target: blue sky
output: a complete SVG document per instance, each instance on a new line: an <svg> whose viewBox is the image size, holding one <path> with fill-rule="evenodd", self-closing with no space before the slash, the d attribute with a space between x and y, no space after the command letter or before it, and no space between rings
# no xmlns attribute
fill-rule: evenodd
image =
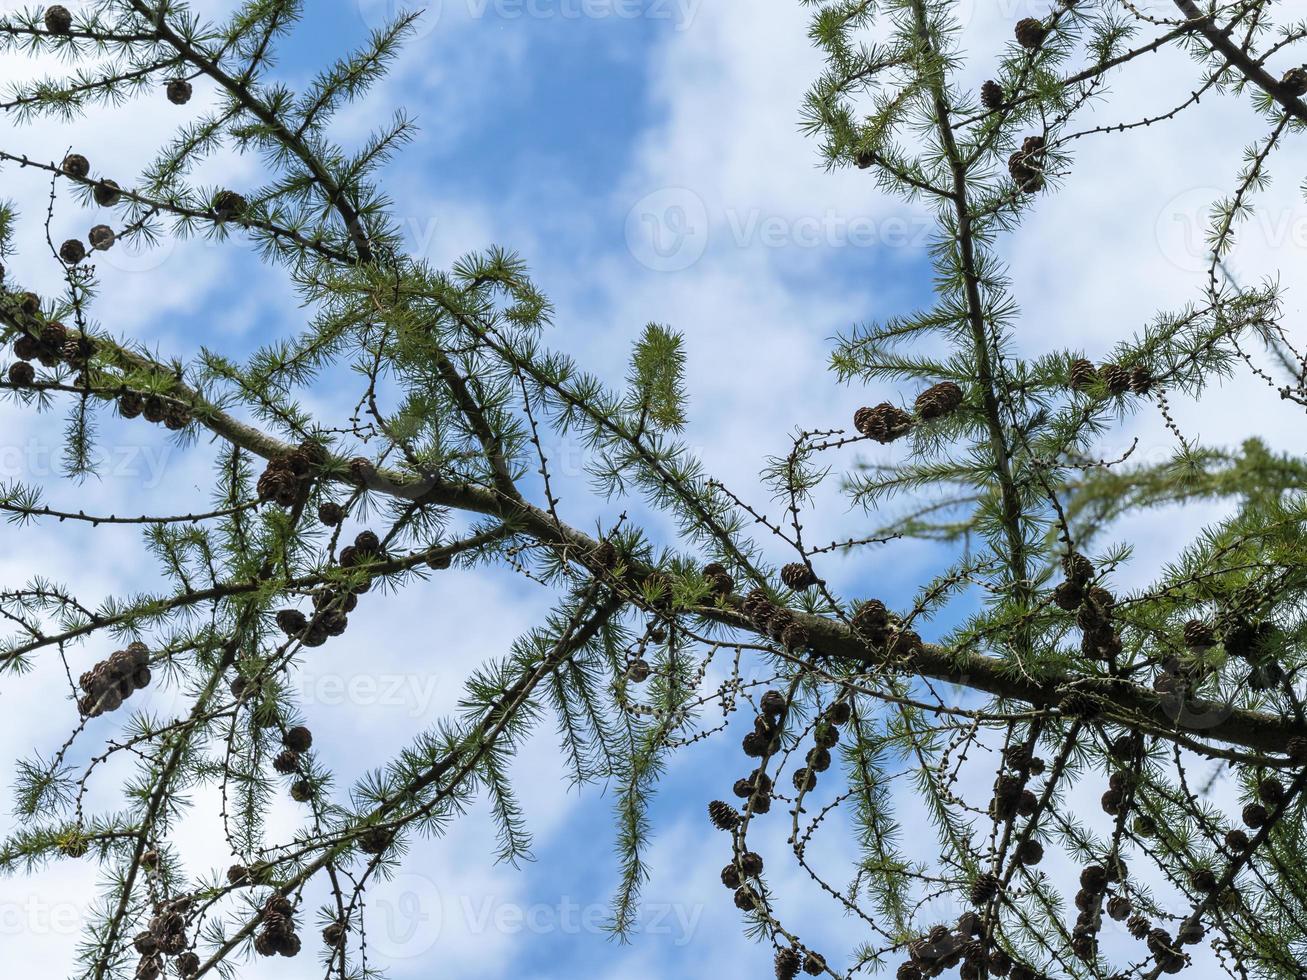
<svg viewBox="0 0 1307 980"><path fill-rule="evenodd" d="M816 147L798 134L799 102L821 64L805 38L807 10L792 0L705 0L684 4L549 0L529 4L443 0L383 85L339 119L338 136L348 144L403 104L422 130L383 178L413 249L438 265L495 243L519 250L558 309L552 342L604 377L619 379L633 339L651 319L686 332L692 419L687 438L716 474L761 505L755 476L766 455L784 450L794 426L842 427L859 405L912 394L839 388L825 369L832 336L857 321L907 312L931 299L922 214L879 196L865 174L821 170ZM741 761L734 735L679 756L654 807L656 838L642 930L623 948L592 925L615 887L610 791L565 787L548 725L518 764L521 794L537 838L536 861L522 869L487 866L494 833L478 809L441 840L416 842L403 874L373 897L373 959L397 977L553 978L578 973L619 980L672 976L754 977L768 973L768 953L747 943L718 874L727 849L702 818L705 800L725 795ZM1177 231L1233 178L1247 114L1231 100L1212 99L1192 121L1083 148L1083 169L1003 248L1024 311L1016 342L1028 354L1072 346L1098 357L1154 313L1196 296L1200 285ZM349 634L305 664L301 699L324 756L346 786L455 704L466 670L500 652L548 608L548 595L508 573L445 576L400 597L362 605ZM99 319L109 329L185 355L205 344L238 356L304 322L279 270L262 268L243 248L184 241L145 256L108 253ZM40 527L10 533L43 563L0 555L7 586L39 571L97 597L158 582L131 530ZM160 434L105 421L105 444L120 462L93 485L102 510L161 510L205 491L207 449L172 447ZM38 925L95 886L92 868L61 865L37 881L0 880L0 939L58 976L75 943L72 928ZM57 158L72 139L87 144L94 166L125 173L144 162L183 114L161 101L132 104L75 132L40 125L16 138L34 154ZM312 16L284 43L276 74L293 86L365 33L384 1L311 0ZM822 571L843 591L901 602L941 556L928 546L907 545L832 562ZM63 694L58 670L39 669L4 701L18 723L0 726L0 752L24 756L58 746L72 717L25 707ZM42 460L59 441L59 418L32 419L3 403L5 478L45 484L52 505L77 499ZM839 961L862 935L834 906L808 901L805 881L783 861L785 828L776 823L766 838L776 859L773 885L795 898L791 912L811 943ZM567 518L587 529L628 509L661 537L670 525L630 501L594 504L574 446L554 444ZM1102 118L1138 115L1187 90L1185 60L1163 54L1118 88L1122 101ZM982 80L1020 0L969 17L967 79ZM1226 390L1227 408L1176 406L1182 423L1215 444L1235 440L1244 426L1227 406L1262 394L1236 381ZM1142 583L1176 530L1210 516L1198 510L1121 529L1142 555L1129 574ZM1302 249L1272 221L1247 238L1247 268L1301 268ZM194 871L228 863L213 821L199 804L183 835ZM1147 455L1172 449L1156 419L1134 420L1104 448L1105 457L1136 435ZM259 161L224 156L205 166L201 179L256 183ZM23 228L22 277L49 288L52 271L38 261L39 221ZM817 538L867 520L833 499L810 522ZM838 817L812 852L843 882ZM254 964L242 976L315 977L308 955L292 963ZM1297 422L1266 406L1264 434L1287 444ZM1269 213L1299 217L1292 178L1270 196ZM6 173L17 198L42 201L42 181ZM88 216L67 205L56 214L56 228L75 235ZM284 800L271 817L284 834L296 826L297 810ZM305 397L326 414L340 407L332 391L316 389ZM96 799L112 804L113 780L99 780ZM149 692L153 710L170 710L167 691ZM593 15L604 10L645 9L645 16ZM929 836L913 831L910 846L930 850ZM198 10L225 11L230 3L206 0ZM5 77L27 71L10 58ZM1296 151L1284 172L1302 172Z"/></svg>

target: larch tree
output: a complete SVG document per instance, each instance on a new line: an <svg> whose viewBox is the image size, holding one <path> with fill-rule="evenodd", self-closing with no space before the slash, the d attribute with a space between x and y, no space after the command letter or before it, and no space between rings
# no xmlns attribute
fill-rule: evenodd
<svg viewBox="0 0 1307 980"><path fill-rule="evenodd" d="M757 461L758 485L731 488L706 471L680 438L688 415L683 337L664 324L645 328L624 378L598 378L549 342L550 302L513 252L493 246L442 270L408 253L377 170L412 133L401 113L357 146L332 140L332 119L382 79L419 14L402 14L297 91L277 79L272 56L306 11L301 0L248 0L220 23L171 0L96 0L20 11L0 19L5 58L57 54L67 70L10 86L0 162L48 176L50 200L8 201L0 212L5 396L11 408L66 415L65 487L89 487L99 423L165 426L186 450L217 446L211 492L177 514L107 515L88 499L56 507L38 484L6 483L0 507L15 523L137 524L164 584L154 592L83 600L40 574L5 586L0 671L11 694L37 660L59 657L67 671L68 740L15 763L18 830L0 846L0 869L38 877L58 861L97 862L104 879L80 946L79 977L237 976L256 956L317 956L325 978L368 977L366 889L403 864L405 840L439 833L479 802L497 824L500 860L529 854L529 820L514 796L512 760L532 731L553 724L573 779L614 790L620 864L610 929L628 933L648 869L649 801L670 758L746 719L740 759L699 818L721 830L723 900L739 907L753 976L1147 977L1220 969L1237 978L1302 978L1307 957L1307 723L1303 703L1307 461L1249 442L1236 452L1203 445L1173 420L1173 399L1200 400L1217 378L1251 371L1271 399L1307 404L1307 361L1284 325L1280 283L1235 284L1223 263L1269 180L1275 152L1307 127L1307 69L1295 66L1307 32L1291 0L1061 0L1019 21L976 92L956 82L968 53L959 0L804 0L826 67L802 107L776 106L778 121L800 119L827 167L865 170L868 193L899 197L933 215L934 306L848 329L832 350L832 377L868 403L849 419L800 419L787 453ZM1081 119L1139 59L1168 47L1189 55L1192 95L1185 103L1107 128L1134 129L1176 117L1210 93L1233 93L1264 131L1210 219L1210 263L1185 309L1155 311L1100 364L1071 349L1030 360L1016 350L1021 314L999 254L1004 238L1073 172ZM293 678L349 626L350 612L439 575L513 569L553 597L553 614L466 678L461 708L373 770L332 773L317 759ZM306 322L240 361L211 348L184 362L127 337L97 300L99 255L168 235L250 243L302 301ZM138 174L104 173L77 139L76 120L131 99L188 104L197 79L216 92ZM829 588L824 570L844 556L916 537L943 544L953 557L903 608ZM1117 520L1150 507L1223 501L1225 517L1167 556L1149 587L1113 587L1132 550L1111 535ZM793 861L848 921L849 949L811 946L768 876ZM219 791L231 865L196 872L174 839L192 794ZM1175 439L1168 460L1102 459L1100 443L1138 412L1158 412ZM58 206L82 209L89 232L38 254L14 254L14 229ZM564 438L585 446L593 499L559 505L548 448ZM203 186L192 176L201 160L229 151L254 156L265 178L254 187ZM319 377L352 365L354 413L317 418L301 402ZM839 541L812 541L804 519L828 485L855 504ZM24 154L21 123L49 118L68 122L70 153L54 161ZM841 810L856 859L843 871L815 867L807 849ZM132 769L116 806L93 812L87 790L120 757ZM679 536L658 542L620 512L625 499L670 515ZM303 809L302 827L280 840L266 827L266 801L285 793ZM1238 795L1214 796L1190 771L1213 760L1237 776ZM138 709L141 689L165 687L187 699L176 718ZM934 828L936 860L906 857L901 830L909 822ZM788 826L788 851L758 853L750 835L768 821ZM46 296L26 290L24 275L57 263L64 287ZM1108 921L1129 930L1128 955L1099 946ZM1101 793L1101 814L1077 812L1069 800L1086 785ZM893 463L865 465L862 450L893 443ZM943 897L964 911L944 922L929 915ZM87 652L102 640L121 649L97 663Z"/></svg>

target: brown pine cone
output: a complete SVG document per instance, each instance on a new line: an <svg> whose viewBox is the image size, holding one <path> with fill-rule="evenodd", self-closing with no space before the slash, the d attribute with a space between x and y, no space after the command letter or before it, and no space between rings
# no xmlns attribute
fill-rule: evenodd
<svg viewBox="0 0 1307 980"><path fill-rule="evenodd" d="M733 831L740 821L740 814L733 807L722 801L712 801L708 806L708 812L712 823L718 829L724 831Z"/></svg>
<svg viewBox="0 0 1307 980"><path fill-rule="evenodd" d="M338 503L327 501L320 504L318 510L318 520L326 526L333 527L338 526L343 520L345 516L344 508Z"/></svg>
<svg viewBox="0 0 1307 980"><path fill-rule="evenodd" d="M75 265L85 259L87 253L85 245L79 239L68 239L60 246L59 253L60 258L68 265Z"/></svg>
<svg viewBox="0 0 1307 980"><path fill-rule="evenodd" d="M817 781L816 774L808 768L804 767L795 770L792 778L795 789L800 792L810 792L815 788Z"/></svg>
<svg viewBox="0 0 1307 980"><path fill-rule="evenodd" d="M212 208L219 219L226 221L239 219L244 213L248 205L244 197L238 193L228 190L222 190L213 197Z"/></svg>
<svg viewBox="0 0 1307 980"><path fill-rule="evenodd" d="M145 404L144 398L140 394L133 392L125 392L118 398L118 409L122 417L126 419L134 419L142 414Z"/></svg>
<svg viewBox="0 0 1307 980"><path fill-rule="evenodd" d="M1120 395L1130 389L1131 376L1128 370L1114 363L1104 364L1100 369L1100 376L1111 394Z"/></svg>
<svg viewBox="0 0 1307 980"><path fill-rule="evenodd" d="M1150 934L1151 930L1151 923L1148 919L1141 915L1134 915L1127 921L1127 927L1131 934L1137 939L1142 940Z"/></svg>
<svg viewBox="0 0 1307 980"><path fill-rule="evenodd" d="M144 400L143 415L147 421L157 424L163 422L167 416L167 403L157 395L147 395Z"/></svg>
<svg viewBox="0 0 1307 980"><path fill-rule="evenodd" d="M1049 32L1048 28L1037 18L1030 17L1021 20L1015 25L1014 35L1019 45L1028 50L1036 50L1041 47Z"/></svg>
<svg viewBox="0 0 1307 980"><path fill-rule="evenodd" d="M1130 390L1137 395L1146 395L1151 391L1155 383L1150 371L1142 366L1137 366L1130 371Z"/></svg>
<svg viewBox="0 0 1307 980"><path fill-rule="evenodd" d="M1244 824L1251 829L1258 829L1264 826L1269 820L1269 813L1265 807L1257 803L1250 803L1242 810L1242 819Z"/></svg>
<svg viewBox="0 0 1307 980"><path fill-rule="evenodd" d="M1285 751L1289 758L1295 763L1307 765L1307 738L1300 736L1294 736L1287 741Z"/></svg>
<svg viewBox="0 0 1307 980"><path fill-rule="evenodd" d="M95 346L92 339L84 335L66 340L60 347L60 352L64 361L75 367L85 367L95 354Z"/></svg>
<svg viewBox="0 0 1307 980"><path fill-rule="evenodd" d="M36 337L26 334L22 334L14 340L13 351L15 356L24 361L30 361L36 359L40 353L40 344Z"/></svg>
<svg viewBox="0 0 1307 980"><path fill-rule="evenodd" d="M277 625L287 636L296 637L304 633L308 626L308 620L304 613L297 609L283 609L278 612L275 617Z"/></svg>
<svg viewBox="0 0 1307 980"><path fill-rule="evenodd" d="M1218 886L1218 879L1213 871L1204 868L1195 870L1190 876L1190 886L1197 891L1208 894L1214 892Z"/></svg>
<svg viewBox="0 0 1307 980"><path fill-rule="evenodd" d="M800 969L801 962L799 954L793 948L782 948L777 951L774 962L776 980L794 980Z"/></svg>
<svg viewBox="0 0 1307 980"><path fill-rule="evenodd" d="M100 251L108 250L116 241L116 234L110 225L98 224L91 228L88 237L92 249Z"/></svg>
<svg viewBox="0 0 1307 980"><path fill-rule="evenodd" d="M190 101L193 91L191 83L184 79L174 79L167 82L166 94L169 101L176 105L185 105Z"/></svg>
<svg viewBox="0 0 1307 980"><path fill-rule="evenodd" d="M774 718L780 717L787 709L787 703L784 694L778 690L768 690L760 700L760 708L763 713Z"/></svg>
<svg viewBox="0 0 1307 980"><path fill-rule="evenodd" d="M43 21L47 32L64 35L71 33L72 23L72 17L67 8L61 5L52 5L45 10Z"/></svg>
<svg viewBox="0 0 1307 980"><path fill-rule="evenodd" d="M238 864L231 865L227 872L227 879L231 885L241 885L249 883L251 880L250 870L246 866Z"/></svg>
<svg viewBox="0 0 1307 980"><path fill-rule="evenodd" d="M1129 898L1123 895L1115 895L1107 902L1107 911L1109 916L1116 921L1125 921L1132 913L1133 906Z"/></svg>
<svg viewBox="0 0 1307 980"><path fill-rule="evenodd" d="M647 680L651 673L651 668L648 662L642 658L636 658L629 663L626 670L625 676L631 683L640 684Z"/></svg>
<svg viewBox="0 0 1307 980"><path fill-rule="evenodd" d="M289 750L296 753L305 753L311 748L313 739L310 730L304 726L296 726L289 729L283 736L282 743Z"/></svg>
<svg viewBox="0 0 1307 980"><path fill-rule="evenodd" d="M1226 833L1225 838L1226 846L1237 854L1242 854L1250 848L1251 841L1249 837L1244 831L1237 829L1232 829Z"/></svg>
<svg viewBox="0 0 1307 980"><path fill-rule="evenodd" d="M1068 378L1071 388L1078 390L1087 390L1092 388L1099 378L1097 372L1091 361L1081 358L1072 361L1068 373Z"/></svg>
<svg viewBox="0 0 1307 980"><path fill-rule="evenodd" d="M892 442L909 432L914 422L911 415L889 402L883 402L874 407L863 407L856 412L854 418L855 428L862 434L878 442L885 444Z"/></svg>
<svg viewBox="0 0 1307 980"><path fill-rule="evenodd" d="M1193 619L1186 622L1183 635L1185 645L1192 649L1204 649L1214 646L1216 642L1215 632L1209 624L1201 620Z"/></svg>
<svg viewBox="0 0 1307 980"><path fill-rule="evenodd" d="M877 599L871 599L861 604L852 619L851 624L855 630L872 635L877 635L883 632L889 624L889 612L884 603Z"/></svg>
<svg viewBox="0 0 1307 980"><path fill-rule="evenodd" d="M991 873L983 873L975 879L970 888L969 897L972 904L979 907L988 905L999 893L1001 883L997 876Z"/></svg>
<svg viewBox="0 0 1307 980"><path fill-rule="evenodd" d="M743 879L737 866L733 863L723 866L720 876L721 881L724 886L733 891L742 885Z"/></svg>
<svg viewBox="0 0 1307 980"><path fill-rule="evenodd" d="M799 622L792 622L784 627L778 640L790 651L800 650L808 646L810 638L807 628Z"/></svg>
<svg viewBox="0 0 1307 980"><path fill-rule="evenodd" d="M370 827L358 837L358 849L367 855L379 855L395 841L395 833L385 827Z"/></svg>
<svg viewBox="0 0 1307 980"><path fill-rule="evenodd" d="M121 201L121 189L117 182L110 179L102 179L94 185L93 196L97 204L102 207L114 207Z"/></svg>
<svg viewBox="0 0 1307 980"><path fill-rule="evenodd" d="M346 926L340 922L332 922L323 929L322 934L323 943L330 948L336 948L340 946L343 941L347 931Z"/></svg>
<svg viewBox="0 0 1307 980"><path fill-rule="evenodd" d="M292 799L297 802L305 803L311 800L313 795L312 786L307 780L301 779L293 782L289 792Z"/></svg>
<svg viewBox="0 0 1307 980"><path fill-rule="evenodd" d="M1068 581L1060 584L1053 592L1052 597L1054 602L1059 608L1069 612L1078 610L1084 598L1084 589L1079 583Z"/></svg>
<svg viewBox="0 0 1307 980"><path fill-rule="evenodd" d="M1287 797L1287 792L1282 782L1274 777L1267 777L1258 784L1258 795L1263 804L1270 808L1275 808L1284 802Z"/></svg>
<svg viewBox="0 0 1307 980"><path fill-rule="evenodd" d="M1005 94L1001 85L997 81L989 80L981 86L981 101L985 108L991 111L999 111L1005 103Z"/></svg>
<svg viewBox="0 0 1307 980"><path fill-rule="evenodd" d="M76 153L70 153L62 160L61 169L64 174L75 179L85 179L89 174L90 165L86 157ZM54 10L63 8L50 8Z"/></svg>
<svg viewBox="0 0 1307 980"><path fill-rule="evenodd" d="M816 977L826 971L826 963L824 959L820 954L811 951L807 951L803 965L803 969L805 973Z"/></svg>
<svg viewBox="0 0 1307 980"><path fill-rule="evenodd" d="M299 763L299 757L296 752L289 750L284 750L274 758L273 765L277 772L284 774L290 774L297 771Z"/></svg>
<svg viewBox="0 0 1307 980"><path fill-rule="evenodd" d="M20 387L26 387L32 385L35 381L36 375L35 370L31 364L25 361L18 361L9 366L7 377L11 384Z"/></svg>
<svg viewBox="0 0 1307 980"><path fill-rule="evenodd" d="M807 564L800 562L785 564L781 571L781 579L787 587L795 591L803 591L817 584L819 580Z"/></svg>
<svg viewBox="0 0 1307 980"><path fill-rule="evenodd" d="M1307 93L1307 70L1302 67L1297 67L1290 70L1283 75L1280 84L1284 93L1292 97L1300 97Z"/></svg>
<svg viewBox="0 0 1307 980"><path fill-rule="evenodd" d="M964 396L960 386L950 381L945 381L932 386L918 396L915 403L915 409L918 416L925 421L930 421L950 415L961 405Z"/></svg>

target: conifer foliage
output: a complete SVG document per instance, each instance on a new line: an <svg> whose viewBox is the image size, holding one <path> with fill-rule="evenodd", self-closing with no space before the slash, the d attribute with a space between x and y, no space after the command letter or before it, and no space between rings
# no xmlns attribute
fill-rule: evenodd
<svg viewBox="0 0 1307 980"><path fill-rule="evenodd" d="M527 856L531 840L510 779L515 750L552 716L575 780L616 787L619 867L611 928L629 934L647 873L648 804L669 757L713 738L740 738L737 763L696 816L725 861L720 882L756 940L751 975L1058 978L1193 975L1300 978L1307 955L1304 698L1306 463L1250 442L1234 453L1203 446L1173 421L1170 398L1202 398L1216 377L1250 369L1273 398L1307 406L1306 360L1283 327L1279 284L1236 287L1221 264L1271 176L1273 153L1307 126L1307 71L1293 63L1307 35L1290 0L1193 1L1055 0L1018 18L973 92L957 81L966 50L962 0L805 0L826 66L803 107L803 122L830 168L860 167L874 187L933 210L936 305L840 337L832 366L857 397L846 420L806 420L785 454L762 462L761 494L780 502L774 515L711 476L679 439L687 421L682 338L662 324L644 330L620 384L594 377L548 341L551 307L516 256L494 247L441 270L407 253L376 171L411 135L401 113L356 147L332 141L330 120L380 80L415 22L405 13L296 91L274 77L277 43L310 9L300 0L250 0L219 24L172 0L95 0L23 10L0 18L4 57L57 54L64 74L14 83L2 102L7 122L68 120L71 151L50 162L23 153L21 125L7 127L0 163L47 173L54 203L83 210L87 232L40 255L12 254L14 223L46 211L45 201L0 206L5 397L28 412L66 412L69 474L92 473L97 419L167 428L183 447L216 442L212 497L185 514L124 517L43 504L41 487L0 486L0 506L13 520L140 524L165 584L153 593L86 602L39 575L1 594L0 674L10 695L44 657L68 665L68 741L17 766L18 831L0 845L0 871L40 875L56 861L96 862L104 875L80 951L83 977L235 976L254 957L317 955L328 977L368 976L366 888L403 862L405 840L440 833L479 799L499 826L500 860ZM1064 350L1031 361L1015 353L1020 311L998 256L1002 238L1074 172L1079 117L1112 77L1166 46L1190 55L1194 93L1232 92L1262 131L1212 218L1210 267L1188 308L1163 312L1108 353ZM294 696L294 674L348 630L352 613L437 577L495 564L518 571L557 602L549 618L467 679L461 709L364 774L328 771L316 757L309 720ZM103 252L164 233L248 242L297 289L309 322L240 363L211 350L184 364L134 341L96 300ZM952 545L953 560L904 606L834 592L827 572L845 555L915 537ZM1145 508L1201 500L1226 502L1228 515L1171 555L1151 586L1130 591L1118 584L1132 552L1111 537L1115 519ZM107 173L74 122L127 99L152 100L181 121L143 173ZM229 861L197 875L175 838L188 799L219 789ZM1097 444L1131 413L1153 411L1176 437L1166 464L1102 461ZM784 888L798 868L848 923L849 949L821 949L799 932ZM580 439L598 492L589 509L556 498L548 447L560 436ZM296 397L341 363L357 368L360 406L351 418L315 418ZM844 541L811 542L803 518L829 480L859 508ZM195 165L223 150L254 155L263 182L218 187L193 180ZM121 806L95 813L86 796L112 757L133 771ZM678 539L661 545L618 512L634 496L674 518ZM275 792L303 809L303 829L288 841L268 833L264 803ZM851 827L854 866L822 867L807 845ZM146 688L183 694L189 710L166 720L141 708ZM933 827L935 860L906 855L903 826ZM55 263L65 286L40 296L22 284L38 263ZM1235 775L1238 793L1213 796L1197 772L1216 763ZM894 465L861 467L860 449L894 452ZM788 827L782 849L758 840L767 824ZM311 887L331 898L306 909Z"/></svg>

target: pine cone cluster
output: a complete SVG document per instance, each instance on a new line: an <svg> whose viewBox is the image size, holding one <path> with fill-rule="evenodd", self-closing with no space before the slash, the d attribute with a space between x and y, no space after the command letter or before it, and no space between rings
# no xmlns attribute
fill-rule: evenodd
<svg viewBox="0 0 1307 980"><path fill-rule="evenodd" d="M799 621L793 612L772 602L768 593L762 589L756 589L747 596L742 605L743 610L753 621L758 628L791 650L798 650L807 646L809 639L807 628Z"/></svg>
<svg viewBox="0 0 1307 980"><path fill-rule="evenodd" d="M991 111L997 111L1003 108L1006 98L1003 87L997 81L988 80L981 86L981 101L985 108Z"/></svg>
<svg viewBox="0 0 1307 980"><path fill-rule="evenodd" d="M795 591L802 591L810 588L818 583L818 579L807 563L799 562L786 564L781 571L781 579L786 586Z"/></svg>
<svg viewBox="0 0 1307 980"><path fill-rule="evenodd" d="M300 951L301 943L295 931L294 914L294 906L287 897L275 892L266 902L262 910L260 920L261 929L256 936L254 946L256 952L265 957L279 954L285 957L293 957Z"/></svg>
<svg viewBox="0 0 1307 980"><path fill-rule="evenodd" d="M83 716L94 717L117 710L132 694L147 687L151 680L148 649L141 642L133 642L124 650L117 651L108 658L80 676L79 685L84 693L77 704Z"/></svg>
<svg viewBox="0 0 1307 980"><path fill-rule="evenodd" d="M61 5L53 5L45 9L43 20L46 30L53 34L66 35L71 33L72 25L72 16L68 9Z"/></svg>
<svg viewBox="0 0 1307 980"><path fill-rule="evenodd" d="M1111 362L1095 367L1091 361L1082 358L1072 361L1068 374L1069 387L1079 391L1091 391L1100 381L1110 394L1118 396L1128 391L1142 396L1152 391L1156 382L1150 370L1141 365L1130 368Z"/></svg>
<svg viewBox="0 0 1307 980"><path fill-rule="evenodd" d="M174 901L157 903L146 930L136 935L133 940L133 947L140 956L135 973L136 980L156 980L163 973L166 956L175 956L176 972L185 977L198 972L199 961L195 954L186 952L189 944L186 932L187 916L191 908L190 899L179 899Z"/></svg>
<svg viewBox="0 0 1307 980"><path fill-rule="evenodd" d="M1041 47L1048 35L1049 30L1042 21L1036 18L1030 17L1018 21L1014 29L1014 35L1019 45L1028 50L1036 50Z"/></svg>
<svg viewBox="0 0 1307 980"><path fill-rule="evenodd" d="M1009 173L1013 180L1021 191L1027 194L1034 194L1043 190L1046 184L1045 172L1046 152L1046 142L1044 137L1036 135L1025 138L1019 150L1013 152L1009 158Z"/></svg>
<svg viewBox="0 0 1307 980"><path fill-rule="evenodd" d="M854 426L859 433L883 444L888 444L908 433L914 424L914 419L911 415L889 402L884 402L874 407L862 407L854 413Z"/></svg>
<svg viewBox="0 0 1307 980"><path fill-rule="evenodd" d="M948 416L958 409L962 403L964 397L961 388L953 382L945 381L932 386L918 396L914 406L917 415L924 421L931 421Z"/></svg>
<svg viewBox="0 0 1307 980"><path fill-rule="evenodd" d="M997 820L1006 822L1014 819L1018 814L1026 816L1033 815L1038 806L1038 799L1032 791L1025 788L1026 774L1003 774L997 778L990 810L992 816Z"/></svg>
<svg viewBox="0 0 1307 980"><path fill-rule="evenodd" d="M191 83L184 79L171 79L166 85L166 95L169 101L176 105L185 105L190 101L193 91Z"/></svg>
<svg viewBox="0 0 1307 980"><path fill-rule="evenodd" d="M13 354L23 362L38 361L43 367L54 367L66 361L70 366L83 368L95 353L95 343L86 336L71 337L63 324L56 321L47 321L36 332L20 334L14 341Z"/></svg>
<svg viewBox="0 0 1307 980"><path fill-rule="evenodd" d="M290 508L301 503L307 498L314 470L323 460L322 448L310 440L306 440L296 449L269 461L257 484L257 491L260 501L272 501L284 508Z"/></svg>
<svg viewBox="0 0 1307 980"><path fill-rule="evenodd" d="M123 418L132 419L141 416L153 424L162 424L171 431L179 431L187 427L192 421L192 415L189 408L177 401L153 394L143 395L134 391L127 391L118 396L118 409Z"/></svg>

